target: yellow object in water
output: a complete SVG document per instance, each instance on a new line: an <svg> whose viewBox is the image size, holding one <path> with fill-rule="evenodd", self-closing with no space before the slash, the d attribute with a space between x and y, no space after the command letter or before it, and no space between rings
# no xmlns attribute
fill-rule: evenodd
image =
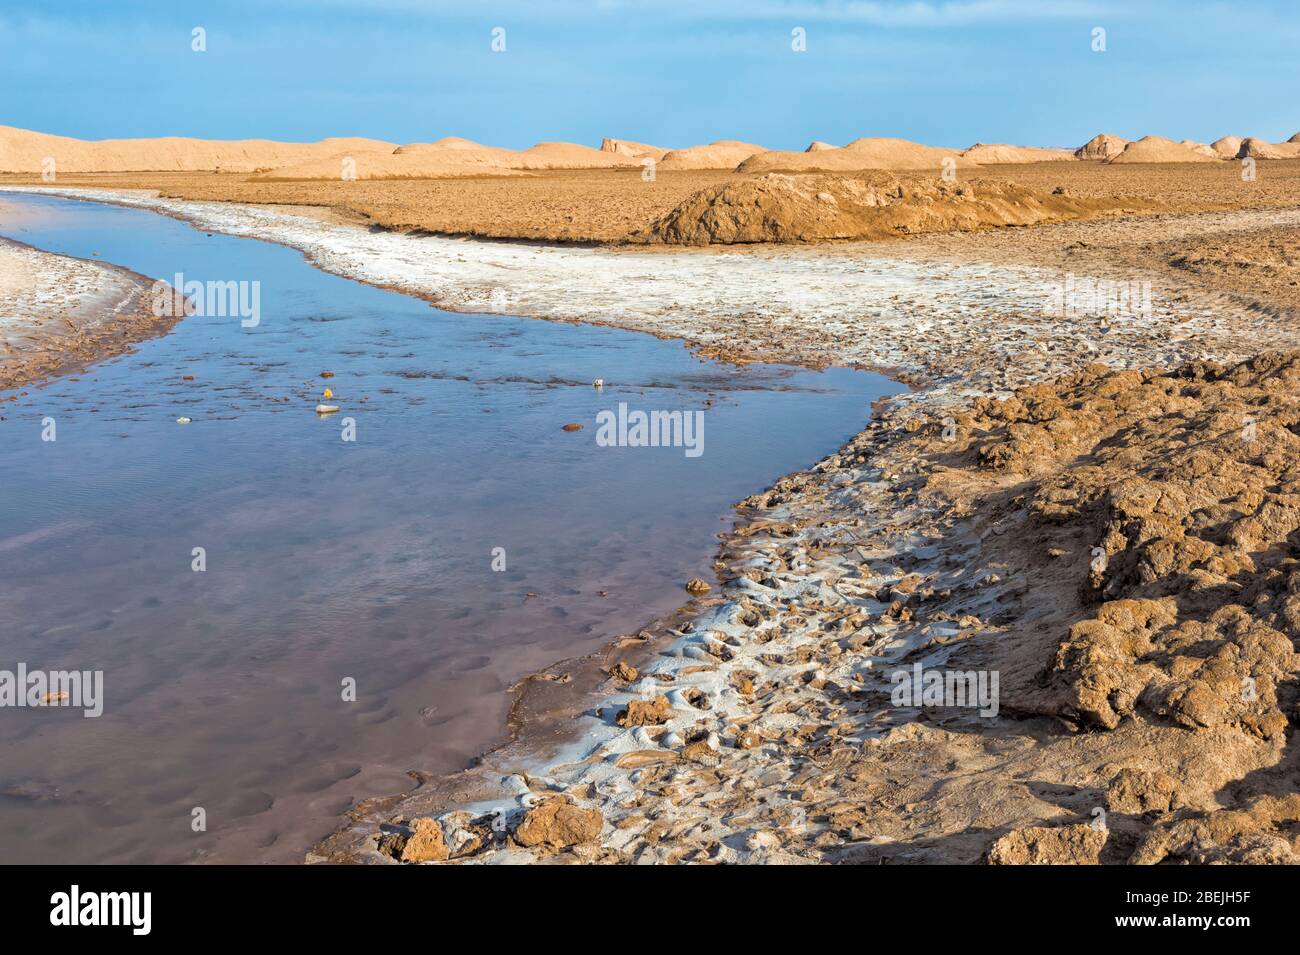
<svg viewBox="0 0 1300 955"><path fill-rule="evenodd" d="M332 389L325 388L323 392L323 398L328 399L333 397Z"/></svg>

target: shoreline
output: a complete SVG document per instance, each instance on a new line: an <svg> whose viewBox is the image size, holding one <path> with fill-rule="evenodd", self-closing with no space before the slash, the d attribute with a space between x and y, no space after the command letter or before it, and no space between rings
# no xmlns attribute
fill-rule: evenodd
<svg viewBox="0 0 1300 955"><path fill-rule="evenodd" d="M294 248L321 270L419 298L445 311L494 314L613 327L681 340L699 354L729 362L761 361L819 368L836 365L876 371L945 394L945 400L986 393L1007 393L1021 384L1064 374L1090 360L1130 365L1148 355L1152 336L1164 336L1170 346L1159 359L1168 362L1232 354L1243 328L1267 337L1269 328L1253 302L1208 286L1199 299L1232 316L1232 331L1200 322L1186 290L1195 278L1134 255L1111 262L1108 248L1089 249L1081 236L1114 235L1114 246L1140 245L1152 222L1163 232L1199 234L1300 224L1300 208L1156 215L815 247L761 247L636 251L492 243L381 232L266 208L216 202L194 202L95 189L0 185L0 192L35 193L142 208L172 216L203 230L254 238ZM1067 270L1077 266L1087 279L1114 284L1149 278L1154 308L1119 329L1090 313L1066 324L1055 314ZM411 243L427 243L419 259L410 256ZM996 264L983 250L998 248Z"/></svg>
<svg viewBox="0 0 1300 955"><path fill-rule="evenodd" d="M178 319L173 317L159 318L150 311L151 279L110 263L47 252L16 240L0 237L0 255L10 272L11 286L0 289L0 323L6 354L0 364L0 391L13 391L42 384L53 378L83 370L89 365L127 352L141 342L166 333Z"/></svg>
<svg viewBox="0 0 1300 955"><path fill-rule="evenodd" d="M1088 366L1089 358L1121 368L1175 365L1211 359L1230 363L1268 349L1296 346L1275 310L1262 309L1236 293L1151 272L1155 312L1118 328L1104 319L1065 326L1014 309L982 317L937 296L902 307L909 324L883 324L897 333L948 332L946 344L965 346L955 369L951 351L943 375L933 346L901 366L930 379L925 389L900 397L837 453L743 502L761 516L724 534L719 571L729 575L721 596L698 600L678 627L659 621L659 638L612 647L648 654L655 682L647 693L596 675L615 660L584 657L566 682L602 697L591 732L545 757L510 745L485 756L482 767L402 796L367 801L353 810L353 824L321 844L308 861L389 861L373 843L384 839L399 855L420 830L412 821L436 814L447 852L473 861L981 861L1007 835L1084 816L1089 805L1109 804L1103 763L1133 741L1120 732L1082 753L1077 741L1056 738L1061 715L1033 698L1031 673L1042 660L1010 662L1021 695L990 728L964 713L937 719L919 707L914 713L889 710L871 663L907 664L917 652L945 662L949 655L996 654L987 644L1027 614L1056 627L1068 622L1052 609L1026 599L1028 586L985 565L935 586L952 562L968 567L1003 534L1001 517L963 511L934 497L934 487L959 480L961 468L924 458L947 408L962 416L974 400L1005 396ZM881 779L872 764L927 756L929 769L918 773L931 787L958 786L957 779L935 772L935 755L986 762L1002 746L1026 771L1045 771L1036 747L1075 755L1061 766L1096 783L1067 805L1053 804L1050 787L1068 787L1064 771L1029 801L1000 793L1011 801L954 831L954 813L973 812L985 792L948 793L950 807L927 799L908 781ZM550 727L568 727L575 713L544 698L557 683L543 675L517 696L511 713L554 707ZM799 357L773 358L771 341L740 340L760 317L724 311L719 323L734 336L724 347L799 364ZM1291 214L1204 214L1175 221L1214 223L1204 216L1226 215L1228 228L1291 226ZM1187 797L1195 808L1210 812L1214 788L1234 777L1193 761L1201 790ZM887 821L854 804L859 782L890 805ZM914 244L936 255L962 253L969 239ZM720 786L740 824L716 828ZM689 327L631 328L709 346L692 338ZM1176 746L1162 728L1143 727L1145 747ZM818 778L835 799L789 798ZM758 255L769 262L852 256L840 245L822 256ZM1125 819L1120 847L1140 842L1142 829ZM1241 756L1236 770L1268 765L1258 753ZM839 334L864 339L870 319ZM597 830L569 843L567 828ZM1090 268L1107 275L1104 257L1091 257ZM1088 235L1123 223L1089 223ZM1080 228L1048 225L1069 239ZM803 330L777 321L779 335ZM884 262L905 261L900 254L877 255ZM771 635L755 645L752 630Z"/></svg>

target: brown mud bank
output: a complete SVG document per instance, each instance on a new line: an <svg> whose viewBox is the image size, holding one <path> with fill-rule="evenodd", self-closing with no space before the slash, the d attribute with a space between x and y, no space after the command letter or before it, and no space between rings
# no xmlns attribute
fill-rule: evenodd
<svg viewBox="0 0 1300 955"><path fill-rule="evenodd" d="M1300 469L1300 353L1272 353L1244 362L1141 371L1089 367L1070 377L941 413L894 407L836 454L745 502L749 521L727 537L718 560L722 594L698 600L688 614L611 647L600 657L559 665L534 679L541 686L570 685L567 702L525 691L518 705L549 716L552 736L543 747L507 747L465 774L355 809L352 824L317 848L313 861L776 862L1295 862L1297 850L1296 763L1288 739L1299 696ZM898 689L923 671L997 677L966 699L899 698ZM593 728L564 749L566 718ZM435 830L438 851L423 851Z"/></svg>

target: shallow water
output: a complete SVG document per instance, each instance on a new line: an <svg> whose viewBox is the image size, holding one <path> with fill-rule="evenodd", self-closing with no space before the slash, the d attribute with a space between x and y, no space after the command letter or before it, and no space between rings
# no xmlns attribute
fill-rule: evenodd
<svg viewBox="0 0 1300 955"><path fill-rule="evenodd" d="M94 720L68 708L0 708L0 860L10 862L296 861L357 799L410 787L405 771L455 771L501 738L511 682L558 659L589 651L684 602L683 581L706 577L733 502L829 452L863 426L872 400L901 388L880 376L840 369L820 373L777 366L730 367L693 358L680 344L613 329L437 311L423 302L316 271L290 248L201 232L153 213L38 196L4 196L24 214L0 216L0 234L55 252L100 258L154 277L261 282L261 324L245 329L236 318L191 318L130 354L0 403L4 479L0 497L0 669L98 669L104 672L104 713ZM690 458L679 448L600 448L594 416L621 401L633 409L704 410L704 454ZM341 413L322 418L312 412L327 384ZM206 571L192 570L194 547L206 549ZM206 811L206 832L191 829L196 806ZM57 441L41 440L46 417L55 419ZM493 571L493 548L505 548L506 570ZM341 441L345 417L355 421L356 441ZM356 681L356 702L341 698L348 679Z"/></svg>

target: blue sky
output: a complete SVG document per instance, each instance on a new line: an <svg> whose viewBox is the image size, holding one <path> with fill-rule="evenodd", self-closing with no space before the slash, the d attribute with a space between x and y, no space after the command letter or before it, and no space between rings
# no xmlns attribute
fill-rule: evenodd
<svg viewBox="0 0 1300 955"><path fill-rule="evenodd" d="M773 148L801 149L814 138L839 144L863 135L898 136L936 145L963 147L976 141L1075 146L1101 130L1132 138L1147 133L1208 141L1228 133L1283 139L1300 130L1300 11L1293 2L1208 3L1070 0L558 0L237 0L201 3L160 0L6 0L0 8L0 123L85 138L170 135L307 140L350 134L411 143L453 134L512 148L558 139L596 144L609 135L676 147L721 138L745 139ZM207 52L191 51L192 28L207 32ZM505 28L506 51L491 51L492 28ZM807 51L791 50L791 30L806 30ZM1106 29L1106 52L1092 52L1093 28Z"/></svg>

